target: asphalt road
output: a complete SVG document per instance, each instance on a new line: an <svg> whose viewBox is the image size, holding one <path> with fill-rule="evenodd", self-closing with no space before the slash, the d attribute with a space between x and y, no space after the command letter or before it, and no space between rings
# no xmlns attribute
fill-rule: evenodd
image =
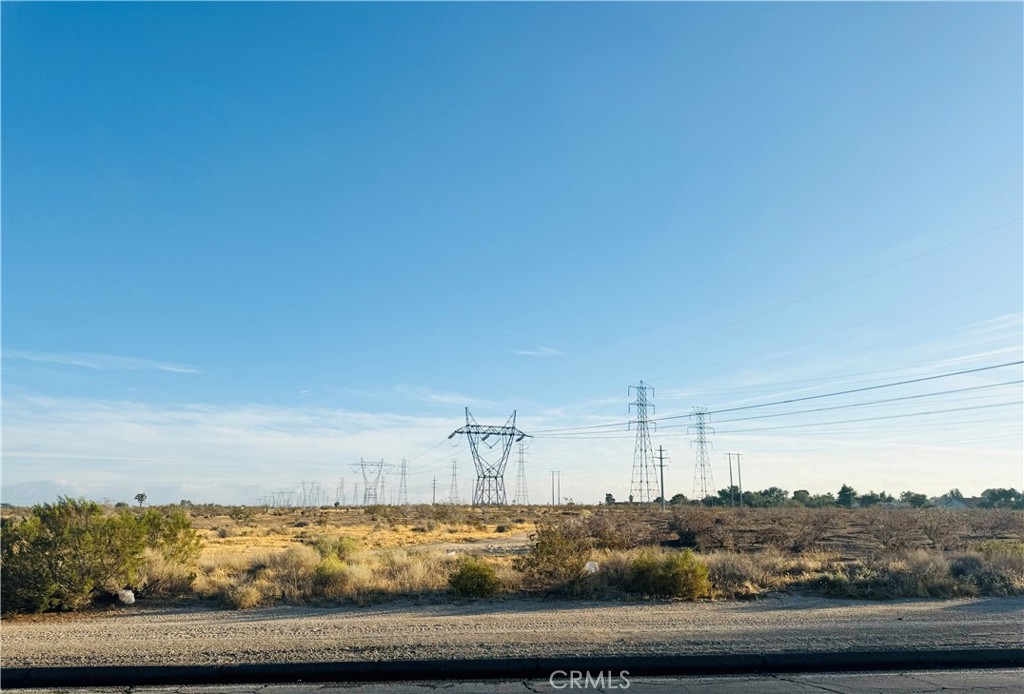
<svg viewBox="0 0 1024 694"><path fill-rule="evenodd" d="M356 694L435 694L440 691L449 694L528 694L532 692L614 692L634 694L817 694L823 692L861 694L872 692L898 693L969 692L973 694L1008 694L1024 690L1024 669L998 669L994 670L942 670L887 672L826 673L693 677L633 677L606 679L598 686L572 686L568 679L559 675L552 679L489 681L443 681L358 683L280 684L142 687L131 689L132 694L306 694L340 692ZM82 689L39 689L31 691L43 694L124 694L125 688L86 688ZM590 682L595 685L596 672Z"/></svg>

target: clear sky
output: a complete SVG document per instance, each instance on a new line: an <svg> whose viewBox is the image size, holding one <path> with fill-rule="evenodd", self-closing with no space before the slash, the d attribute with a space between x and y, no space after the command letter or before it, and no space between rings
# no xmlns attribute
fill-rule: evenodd
<svg viewBox="0 0 1024 694"><path fill-rule="evenodd" d="M930 494L1022 485L1022 359L1022 121L1022 5L1018 3L668 4L2 3L3 499L14 504L51 500L61 493L124 501L143 490L153 502L208 501L247 503L316 479L333 501L342 478L351 493L359 460L409 461L409 500L429 500L433 477L446 495L453 457L465 499L473 476L467 443L446 439L469 408L480 423L502 424L514 408L529 439L526 464L532 502L550 500L550 470L561 470L562 495L584 503L629 493L634 454L627 387L641 380L653 385L657 417L710 408L715 486L727 486L726 452L742 452L744 488L916 490ZM694 453L684 418L662 420L651 440L667 450L666 491L693 494ZM728 413L716 410L827 394L826 398ZM885 388L839 396L830 393L876 385Z"/></svg>

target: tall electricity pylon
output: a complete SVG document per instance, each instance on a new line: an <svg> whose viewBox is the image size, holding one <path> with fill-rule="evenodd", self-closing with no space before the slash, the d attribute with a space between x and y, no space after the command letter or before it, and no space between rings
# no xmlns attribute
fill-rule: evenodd
<svg viewBox="0 0 1024 694"><path fill-rule="evenodd" d="M379 461L369 462L361 459L360 464L351 466L356 470L359 470L362 474L364 483L363 504L368 505L379 504L382 497L381 490L383 484L383 476L385 465L383 460Z"/></svg>
<svg viewBox="0 0 1024 694"><path fill-rule="evenodd" d="M707 439L708 434L714 434L714 429L707 425L706 419L707 415L707 409L694 407L691 413L694 423L688 426L688 433L693 433L697 437L691 443L696 449L693 489L693 500L700 501L715 493L709 450L712 445Z"/></svg>
<svg viewBox="0 0 1024 694"><path fill-rule="evenodd" d="M518 447L518 462L516 486L513 500L513 504L520 505L529 505L528 489L527 488L525 466L525 444L519 442Z"/></svg>
<svg viewBox="0 0 1024 694"><path fill-rule="evenodd" d="M503 426L495 426L479 425L466 407L466 425L449 434L449 439L461 434L467 435L477 474L477 479L473 497L473 505L507 505L504 481L504 473L512 443L524 440L528 435L515 427L516 414L515 410Z"/></svg>
<svg viewBox="0 0 1024 694"><path fill-rule="evenodd" d="M449 503L453 505L459 504L460 500L458 490L458 481L457 479L458 463L457 459L452 459L452 473L449 494Z"/></svg>
<svg viewBox="0 0 1024 694"><path fill-rule="evenodd" d="M653 397L654 389L641 381L637 384L629 387L628 392L635 391L636 401L629 406L636 408L636 418L629 423L636 426L636 439L630 491L631 502L648 503L656 498L654 491L657 487L654 459L649 429L648 411L654 412L654 405L649 402L648 390Z"/></svg>
<svg viewBox="0 0 1024 694"><path fill-rule="evenodd" d="M407 484L407 460L403 458L400 465L400 479L397 504L401 505L408 505Z"/></svg>

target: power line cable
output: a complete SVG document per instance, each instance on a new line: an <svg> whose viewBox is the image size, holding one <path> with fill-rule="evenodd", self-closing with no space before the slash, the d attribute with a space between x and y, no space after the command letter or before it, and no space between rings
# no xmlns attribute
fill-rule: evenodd
<svg viewBox="0 0 1024 694"><path fill-rule="evenodd" d="M736 407L709 410L707 414L718 414L794 403L900 386L1004 368L1024 364L1024 359L999 364L892 382L802 397ZM535 435L542 436L551 433L564 433L583 430L602 429L625 426L626 422L619 422L600 425L594 425L534 431ZM668 415L651 419L652 423L688 418L689 414L681 415ZM600 433L612 433L608 431Z"/></svg>

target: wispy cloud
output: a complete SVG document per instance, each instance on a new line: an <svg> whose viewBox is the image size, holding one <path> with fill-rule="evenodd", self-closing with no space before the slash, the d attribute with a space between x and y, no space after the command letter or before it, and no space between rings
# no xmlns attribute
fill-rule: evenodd
<svg viewBox="0 0 1024 694"><path fill-rule="evenodd" d="M495 402L453 392L435 390L430 388L399 385L394 388L399 395L411 399L434 404L449 406L488 406L495 405Z"/></svg>
<svg viewBox="0 0 1024 694"><path fill-rule="evenodd" d="M546 346L542 346L532 349L514 350L516 354L534 357L549 357L564 356L565 352Z"/></svg>
<svg viewBox="0 0 1024 694"><path fill-rule="evenodd" d="M100 370L152 370L188 374L201 374L201 370L186 365L141 358L116 355L88 353L46 353L22 351L5 351L4 355L5 359L26 361L61 365Z"/></svg>

